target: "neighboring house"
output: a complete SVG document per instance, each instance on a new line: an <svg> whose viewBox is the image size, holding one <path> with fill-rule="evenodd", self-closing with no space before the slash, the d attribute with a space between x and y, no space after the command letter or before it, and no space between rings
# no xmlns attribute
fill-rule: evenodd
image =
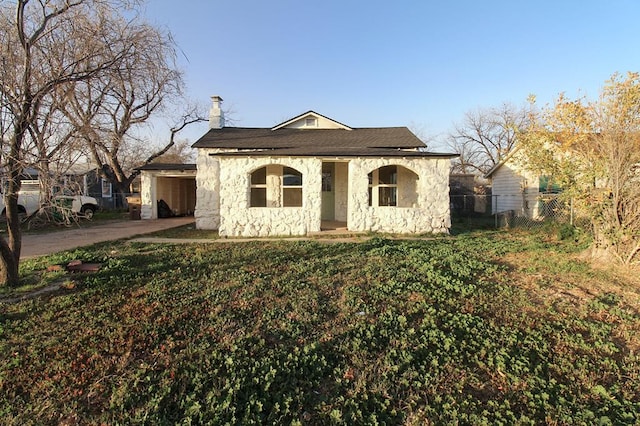
<svg viewBox="0 0 640 426"><path fill-rule="evenodd" d="M118 207L115 202L115 199L113 195L111 183L101 177L95 165L88 163L78 163L66 168L63 172L55 173L59 180L58 185L54 188L54 192L60 192L68 195L82 194L96 198L99 204L102 209L108 209Z"/></svg>
<svg viewBox="0 0 640 426"><path fill-rule="evenodd" d="M196 181L195 219L197 229L217 229L221 236L305 235L321 231L326 226L342 225L351 231L371 231L401 233L447 233L450 226L449 176L450 160L455 154L427 152L423 143L405 127L377 128L353 128L310 110L271 128L245 128L225 127L220 97L214 96L210 117L210 130L192 146L198 150ZM142 218L153 218L160 186L148 172L142 171Z"/></svg>
<svg viewBox="0 0 640 426"><path fill-rule="evenodd" d="M476 175L472 174L462 173L450 173L450 195L473 195L475 191L474 190L476 184L475 181Z"/></svg>
<svg viewBox="0 0 640 426"><path fill-rule="evenodd" d="M478 177L474 174L451 173L450 178L450 193L452 214L464 216L471 214L491 214L490 205L491 195L487 193L487 189L485 185L480 184L476 181Z"/></svg>
<svg viewBox="0 0 640 426"><path fill-rule="evenodd" d="M549 179L526 168L526 161L521 151L516 148L500 162L485 174L485 178L490 179L491 183L492 205L492 214L498 214L512 211L515 216L522 216L532 219L542 219L548 214L549 202L554 202L554 194L559 192L559 188L549 186Z"/></svg>

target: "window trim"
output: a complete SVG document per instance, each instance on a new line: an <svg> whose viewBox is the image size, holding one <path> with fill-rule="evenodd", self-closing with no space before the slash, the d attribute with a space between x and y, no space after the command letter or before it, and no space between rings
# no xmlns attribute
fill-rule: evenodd
<svg viewBox="0 0 640 426"><path fill-rule="evenodd" d="M256 169L249 173L249 182L250 186L249 197L248 203L250 208L264 208L268 207L267 192L267 166L263 166ZM252 205L253 193L253 189L265 189L265 204L260 206L256 206ZM253 183L253 174L263 169L265 170L265 179L264 183Z"/></svg>
<svg viewBox="0 0 640 426"><path fill-rule="evenodd" d="M280 177L281 201L281 208L290 208L288 207L298 208L303 207L304 201L303 185L304 181L302 172L292 167L282 165L282 172ZM301 194L300 199L300 205L293 206L289 206L285 205L285 190L296 190L299 189ZM288 169L300 175L300 185L295 185L285 184L285 176Z"/></svg>
<svg viewBox="0 0 640 426"><path fill-rule="evenodd" d="M281 164L268 164L257 168L249 173L249 191L248 208L300 208L304 206L304 174L300 171L292 167ZM277 205L269 205L269 201L268 197L270 188L275 190L275 184L269 185L269 175L267 170L269 166L276 166L280 167L280 174L278 178L277 184L279 188L280 196ZM285 205L285 193L291 190L300 190L300 205ZM252 197L254 189L261 189L265 191L265 205L252 205ZM295 174L300 176L300 184L296 185L286 184L284 176L288 174ZM254 174L263 169L265 170L265 179L264 183L254 183L252 178Z"/></svg>
<svg viewBox="0 0 640 426"><path fill-rule="evenodd" d="M380 166L368 174L369 183L368 186L368 203L369 207L398 207L398 166L393 164L391 165ZM395 179L392 180L396 183L380 183L379 174L380 169L385 167L395 167ZM382 188L395 188L394 195L394 204L380 205L380 193Z"/></svg>

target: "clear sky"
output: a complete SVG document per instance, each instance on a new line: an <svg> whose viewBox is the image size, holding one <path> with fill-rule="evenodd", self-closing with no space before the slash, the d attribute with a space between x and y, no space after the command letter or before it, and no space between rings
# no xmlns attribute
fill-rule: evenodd
<svg viewBox="0 0 640 426"><path fill-rule="evenodd" d="M640 0L513 0L455 1L405 0L383 1L330 0L314 1L270 0L148 0L145 17L151 22L170 29L183 54L179 62L185 74L189 97L208 106L210 95L220 95L224 100L224 107L232 110L236 127L269 127L311 109L353 127L407 126L436 141L431 146L438 147L454 123L462 120L465 112L481 107L498 106L505 102L522 105L529 94L535 94L542 105L552 101L561 91L572 97L582 94L595 98L604 82L615 72L640 71ZM180 135L194 141L208 128L204 124Z"/></svg>

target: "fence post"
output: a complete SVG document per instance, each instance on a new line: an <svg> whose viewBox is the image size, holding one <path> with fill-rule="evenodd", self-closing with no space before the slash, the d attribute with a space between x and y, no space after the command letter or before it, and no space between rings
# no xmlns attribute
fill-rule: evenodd
<svg viewBox="0 0 640 426"><path fill-rule="evenodd" d="M570 198L570 225L573 226L574 224L574 213L573 202L573 198Z"/></svg>

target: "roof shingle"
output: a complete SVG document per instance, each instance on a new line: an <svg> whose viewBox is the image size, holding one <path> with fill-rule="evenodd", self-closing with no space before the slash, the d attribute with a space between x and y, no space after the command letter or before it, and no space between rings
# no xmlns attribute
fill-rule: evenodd
<svg viewBox="0 0 640 426"><path fill-rule="evenodd" d="M425 148L425 144L419 139L406 127L365 128L359 128L350 130L334 129L297 129L283 128L275 130L263 128L237 128L231 127L210 130L191 146L195 148L265 149L294 148L358 148L362 149L371 148Z"/></svg>

